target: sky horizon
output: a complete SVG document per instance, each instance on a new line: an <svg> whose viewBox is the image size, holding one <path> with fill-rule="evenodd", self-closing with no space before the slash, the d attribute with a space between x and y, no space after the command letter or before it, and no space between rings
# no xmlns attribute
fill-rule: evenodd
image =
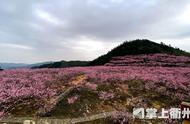
<svg viewBox="0 0 190 124"><path fill-rule="evenodd" d="M137 39L148 39L158 43L163 42L168 45L179 48L188 52L190 52L190 7L190 1L184 0L173 0L172 2L168 0L146 0L148 1L140 0L109 0L105 1L99 0L59 0L55 1L49 0L44 1L34 0L26 0L28 1L20 0L7 0L5 1L0 1L0 63L6 62L11 63L35 63L49 61L72 60L92 60L106 53L123 42Z"/></svg>

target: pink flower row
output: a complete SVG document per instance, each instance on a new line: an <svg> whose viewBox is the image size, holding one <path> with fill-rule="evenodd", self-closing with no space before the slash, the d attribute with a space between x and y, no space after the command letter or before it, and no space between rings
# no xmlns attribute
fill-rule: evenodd
<svg viewBox="0 0 190 124"><path fill-rule="evenodd" d="M149 54L147 55L133 55L113 57L110 62L105 64L105 65L110 66L179 66L186 67L186 66L190 67L190 57L180 56L171 55L165 54Z"/></svg>

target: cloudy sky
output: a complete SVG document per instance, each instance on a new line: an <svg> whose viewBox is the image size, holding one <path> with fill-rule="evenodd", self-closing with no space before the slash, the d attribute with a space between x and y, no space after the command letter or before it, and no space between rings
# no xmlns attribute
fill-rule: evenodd
<svg viewBox="0 0 190 124"><path fill-rule="evenodd" d="M190 0L0 0L0 62L19 62L30 63L57 60L91 60L104 53L126 40L131 40L139 38L144 38L156 41L157 42L164 42L173 46L178 47L190 52Z"/></svg>

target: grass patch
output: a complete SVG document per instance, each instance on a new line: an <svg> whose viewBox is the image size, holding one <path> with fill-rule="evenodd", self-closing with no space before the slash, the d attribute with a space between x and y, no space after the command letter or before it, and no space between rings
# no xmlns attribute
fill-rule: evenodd
<svg viewBox="0 0 190 124"><path fill-rule="evenodd" d="M85 88L80 88L82 89L77 89L75 90L71 93L65 98L57 104L53 110L49 113L51 115L49 116L61 118L63 117L66 118L74 118L84 116L84 114L88 114L88 110L91 113L96 113L97 110L95 109L100 102L101 102L98 97L97 93L96 93ZM67 98L70 97L74 96L76 95L80 97L76 100L76 102L72 104L68 104Z"/></svg>

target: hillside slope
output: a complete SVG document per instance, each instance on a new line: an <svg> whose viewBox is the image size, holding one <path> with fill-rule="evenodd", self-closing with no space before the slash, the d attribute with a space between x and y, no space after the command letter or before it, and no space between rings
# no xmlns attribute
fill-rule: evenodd
<svg viewBox="0 0 190 124"><path fill-rule="evenodd" d="M142 40L136 39L138 40L131 41L127 41L115 48L108 52L107 54L103 55L96 59L90 62L89 65L93 66L96 65L104 65L104 64L109 62L110 61L112 57L120 56L131 55L148 54L164 53L167 54L186 56L190 56L190 53L184 51L179 49L180 48L176 48L163 44L164 43L159 44L149 40L144 39Z"/></svg>

